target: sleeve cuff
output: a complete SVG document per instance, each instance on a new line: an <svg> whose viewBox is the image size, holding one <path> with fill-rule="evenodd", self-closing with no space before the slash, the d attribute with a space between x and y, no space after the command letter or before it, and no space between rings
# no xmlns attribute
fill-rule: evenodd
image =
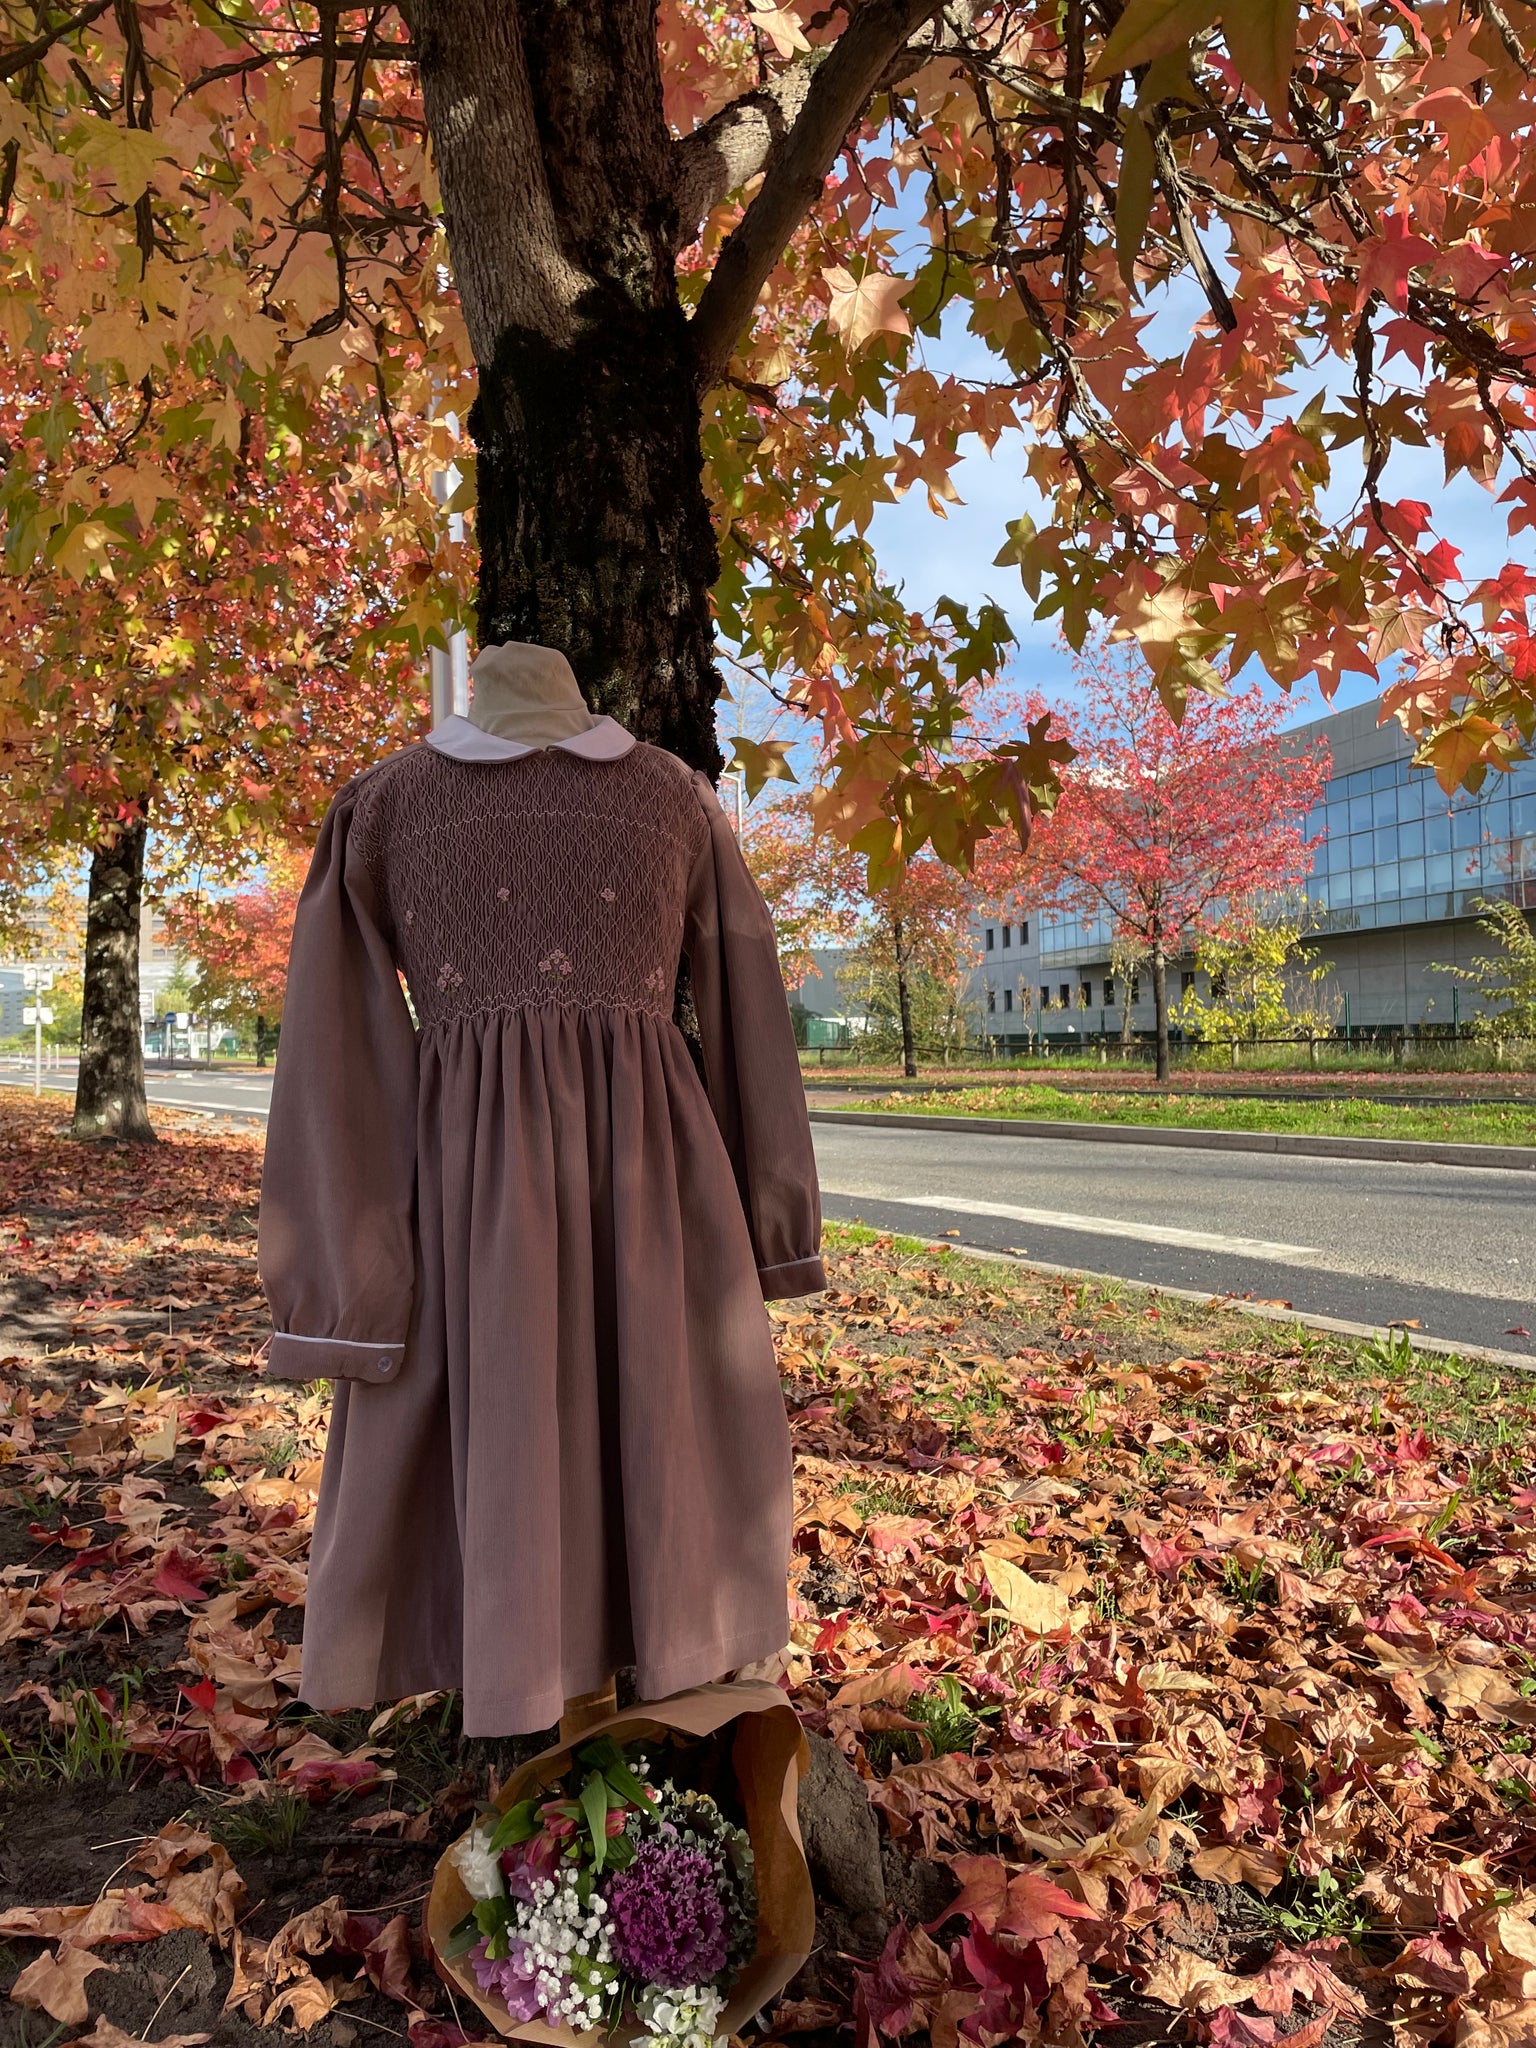
<svg viewBox="0 0 1536 2048"><path fill-rule="evenodd" d="M291 1380L346 1379L382 1383L397 1377L404 1359L404 1343L378 1343L305 1336L287 1332L273 1332L265 1368L267 1375Z"/></svg>
<svg viewBox="0 0 1536 2048"><path fill-rule="evenodd" d="M825 1291L828 1286L824 1265L820 1255L757 1269L764 1301L799 1297Z"/></svg>

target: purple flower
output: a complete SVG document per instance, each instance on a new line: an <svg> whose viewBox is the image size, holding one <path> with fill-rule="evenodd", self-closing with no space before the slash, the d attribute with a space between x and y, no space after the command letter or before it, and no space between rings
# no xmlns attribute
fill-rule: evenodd
<svg viewBox="0 0 1536 2048"><path fill-rule="evenodd" d="M663 1835L645 1838L628 1868L613 1875L607 1886L610 1939L615 1960L625 1972L644 1982L670 1987L702 1984L723 1970L727 1956L726 1915L715 1867L708 1856Z"/></svg>
<svg viewBox="0 0 1536 2048"><path fill-rule="evenodd" d="M475 1977L481 1988L501 1998L514 2024L524 2024L539 2017L543 2009L535 1988L537 1972L526 1944L512 1935L507 1959L492 1960L487 1953L487 1943L483 1941L471 1952L470 1961Z"/></svg>

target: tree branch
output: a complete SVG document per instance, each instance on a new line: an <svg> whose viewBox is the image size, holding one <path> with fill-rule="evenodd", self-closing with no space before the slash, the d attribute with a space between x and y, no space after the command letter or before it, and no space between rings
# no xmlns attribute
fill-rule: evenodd
<svg viewBox="0 0 1536 2048"><path fill-rule="evenodd" d="M677 248L688 247L715 204L764 168L774 150L783 143L803 109L814 77L838 45L831 44L809 51L765 85L732 101L672 146L673 191L677 212Z"/></svg>
<svg viewBox="0 0 1536 2048"><path fill-rule="evenodd" d="M91 4L86 5L60 23L36 37L28 43L6 52L0 58L0 80L5 80L47 54L56 43L95 20L114 4L114 0L91 0Z"/></svg>
<svg viewBox="0 0 1536 2048"><path fill-rule="evenodd" d="M910 38L936 15L942 0L865 0L846 30L811 73L798 116L766 164L761 187L722 249L691 324L699 387L705 391L719 381L762 287L795 229L816 200L849 133Z"/></svg>

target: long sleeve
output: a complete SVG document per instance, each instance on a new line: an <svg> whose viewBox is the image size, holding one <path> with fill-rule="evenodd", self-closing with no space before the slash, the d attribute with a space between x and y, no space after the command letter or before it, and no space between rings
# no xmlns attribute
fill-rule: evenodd
<svg viewBox="0 0 1536 2048"><path fill-rule="evenodd" d="M278 1377L389 1380L401 1369L413 1304L417 1055L414 1029L364 861L350 840L356 785L337 797L325 820L296 915L263 1175L258 1260L274 1323L267 1370Z"/></svg>
<svg viewBox="0 0 1536 2048"><path fill-rule="evenodd" d="M770 1300L817 1292L828 1285L820 1253L821 1223L817 1171L793 1027L782 981L772 920L742 856L737 840L706 778L694 777L710 834L692 869L684 937L703 1052L709 1100L733 1166L749 1227L764 1298Z"/></svg>

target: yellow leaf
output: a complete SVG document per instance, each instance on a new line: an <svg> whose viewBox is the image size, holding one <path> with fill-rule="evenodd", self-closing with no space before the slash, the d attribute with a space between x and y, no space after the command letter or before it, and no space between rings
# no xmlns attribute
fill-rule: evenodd
<svg viewBox="0 0 1536 2048"><path fill-rule="evenodd" d="M96 363L118 363L129 383L139 383L147 372L165 367L164 344L158 339L154 323L145 321L136 306L124 304L92 318L81 337L89 358Z"/></svg>
<svg viewBox="0 0 1536 2048"><path fill-rule="evenodd" d="M1011 1623L1036 1636L1049 1635L1071 1624L1070 1606L1067 1595L1056 1585L1034 1579L1017 1566L993 1552L982 1552L979 1558L996 1604Z"/></svg>
<svg viewBox="0 0 1536 2048"><path fill-rule="evenodd" d="M1216 18L1220 0L1129 0L1092 74L1097 81L1152 61L1168 51L1186 44Z"/></svg>
<svg viewBox="0 0 1536 2048"><path fill-rule="evenodd" d="M732 738L733 760L743 774L748 798L755 797L769 779L781 779L794 782L798 779L786 759L791 742L771 739L759 742L737 735Z"/></svg>
<svg viewBox="0 0 1536 2048"><path fill-rule="evenodd" d="M213 439L235 453L239 451L241 431L241 409L233 394L226 393L208 416L208 425Z"/></svg>
<svg viewBox="0 0 1536 2048"><path fill-rule="evenodd" d="M843 267L834 266L820 273L829 290L829 323L853 350L882 330L903 336L910 332L910 324L899 303L910 281L872 270L857 280Z"/></svg>
<svg viewBox="0 0 1536 2048"><path fill-rule="evenodd" d="M94 573L108 573L104 550L109 542L117 537L102 522L86 519L73 526L54 549L53 561L76 581L83 584Z"/></svg>
<svg viewBox="0 0 1536 2048"><path fill-rule="evenodd" d="M108 472L112 503L132 505L141 526L146 529L153 523L159 502L176 497L176 486L164 472L151 464L141 463Z"/></svg>
<svg viewBox="0 0 1536 2048"><path fill-rule="evenodd" d="M1299 0L1243 0L1241 5L1225 8L1222 19L1223 33L1236 68L1243 81L1256 89L1273 115L1282 113L1286 105L1290 79L1297 52Z"/></svg>
<svg viewBox="0 0 1536 2048"><path fill-rule="evenodd" d="M84 119L86 133L76 152L82 162L105 173L120 199L132 206L147 190L155 164L168 159L169 153L162 139L152 131L130 128L87 115Z"/></svg>

